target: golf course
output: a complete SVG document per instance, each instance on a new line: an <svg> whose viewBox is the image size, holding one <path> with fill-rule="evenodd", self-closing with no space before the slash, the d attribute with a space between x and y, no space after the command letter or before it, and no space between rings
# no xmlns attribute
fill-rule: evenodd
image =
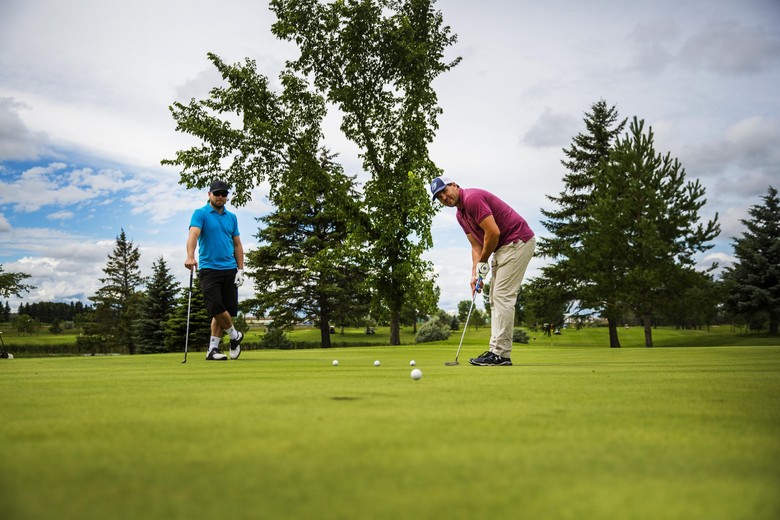
<svg viewBox="0 0 780 520"><path fill-rule="evenodd" d="M775 519L780 517L780 349L777 339L741 336L730 346L704 332L658 332L657 348L640 348L624 330L624 349L606 348L605 332L572 331L514 346L512 367L473 367L467 361L484 350L489 330L468 331L457 367L443 364L454 359L461 334L439 343L296 350L247 350L236 360L206 363L203 352L191 352L183 365L181 353L127 356L20 357L0 361L0 519L240 519L244 518L391 519ZM410 377L412 359L424 375L418 382Z"/></svg>

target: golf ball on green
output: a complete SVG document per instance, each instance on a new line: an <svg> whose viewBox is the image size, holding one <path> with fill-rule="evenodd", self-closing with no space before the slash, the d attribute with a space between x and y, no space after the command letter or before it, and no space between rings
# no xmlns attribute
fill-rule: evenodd
<svg viewBox="0 0 780 520"><path fill-rule="evenodd" d="M409 364L411 365L409 366L415 366L416 364L415 360L411 360Z"/></svg>
<svg viewBox="0 0 780 520"><path fill-rule="evenodd" d="M378 360L374 361L374 366L380 366L380 362L381 361Z"/></svg>
<svg viewBox="0 0 780 520"><path fill-rule="evenodd" d="M416 368L412 370L410 375L412 379L417 380L421 379L422 377L422 371L419 369L417 369Z"/></svg>
<svg viewBox="0 0 780 520"><path fill-rule="evenodd" d="M333 360L332 365L334 366L338 366L339 364L338 360Z"/></svg>

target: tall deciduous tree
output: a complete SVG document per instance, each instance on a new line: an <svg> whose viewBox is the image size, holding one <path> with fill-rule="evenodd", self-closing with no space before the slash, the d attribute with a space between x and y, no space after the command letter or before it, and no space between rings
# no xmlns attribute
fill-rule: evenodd
<svg viewBox="0 0 780 520"><path fill-rule="evenodd" d="M591 106L591 111L585 114L584 120L586 131L574 137L570 148L562 150L567 158L561 161L568 171L563 177L564 189L558 196L546 196L555 206L553 210L540 210L545 218L541 223L552 235L539 238L539 254L554 261L542 269L544 281L537 287L545 289L534 291L535 297L552 297L548 306L538 301L535 305L559 309L564 301L578 302L581 309L588 310L597 305L609 324L610 347L620 347L617 331L618 320L622 311L620 302L615 299L595 302L589 301L587 287L591 285L590 272L581 270L583 263L581 259L590 253L583 249L582 238L592 218L590 211L593 187L616 139L625 127L626 119L620 120L616 107L608 105L605 100L599 100Z"/></svg>
<svg viewBox="0 0 780 520"><path fill-rule="evenodd" d="M141 353L150 353L165 352L165 325L175 309L179 286L162 256L152 266L153 273L148 283L143 297L138 319L134 325L137 349Z"/></svg>
<svg viewBox="0 0 780 520"><path fill-rule="evenodd" d="M231 185L231 203L241 207L251 200L251 190L267 180L274 189L282 180L282 176L292 170L295 158L300 156L299 145L321 135L320 125L325 109L305 87L305 82L289 73L283 73L280 77L286 93L280 96L270 89L268 77L258 73L256 62L247 58L244 64L230 65L214 54L209 52L208 57L228 85L213 88L208 99L199 100L193 99L187 104L176 102L169 108L179 131L189 134L200 140L201 144L176 153L175 159L163 159L161 164L181 166L180 182L190 188L205 188L216 176Z"/></svg>
<svg viewBox="0 0 780 520"><path fill-rule="evenodd" d="M443 62L443 51L456 40L443 24L441 12L434 11L431 0L351 0L322 3L315 0L272 0L271 7L279 19L272 29L279 38L294 41L300 49L300 56L288 66L314 79L314 84L343 114L341 128L345 135L359 146L364 169L372 175L365 187L365 204L370 222L371 257L377 292L390 314L390 344L400 344L400 324L402 308L420 274L431 270L430 264L421 260L421 253L432 246L430 230L434 209L425 189L427 182L439 173L429 156L427 148L438 128L437 117L441 112L431 82L456 64Z"/></svg>
<svg viewBox="0 0 780 520"><path fill-rule="evenodd" d="M706 202L704 189L698 181L688 182L683 168L677 159L657 154L654 148L654 137L651 127L645 133L644 122L634 118L626 137L618 138L600 175L594 179L593 199L589 207L591 218L583 235L582 246L586 253L583 265L592 283L586 288L587 302L601 301L605 306L619 298L643 320L646 346L652 347L652 320L654 312L664 306L666 300L680 294L691 283L688 273L695 265L694 254L711 249L710 241L718 235L717 215L705 224L700 223L699 211Z"/></svg>
<svg viewBox="0 0 780 520"><path fill-rule="evenodd" d="M109 254L107 263L103 270L106 276L99 281L104 284L91 299L95 304L93 320L85 332L88 336L98 336L109 347L116 347L132 355L136 351L133 333L133 323L138 316L142 294L138 291L144 282L139 266L140 254L138 247L127 239L124 228L116 239L114 251Z"/></svg>
<svg viewBox="0 0 780 520"><path fill-rule="evenodd" d="M758 317L763 317L769 324L769 333L777 336L780 319L780 199L777 188L770 186L766 195L762 198L764 204L751 206L748 212L750 218L741 220L747 229L740 237L734 239L733 246L737 262L726 270L724 277L729 293L726 304L732 313L743 316L752 322Z"/></svg>

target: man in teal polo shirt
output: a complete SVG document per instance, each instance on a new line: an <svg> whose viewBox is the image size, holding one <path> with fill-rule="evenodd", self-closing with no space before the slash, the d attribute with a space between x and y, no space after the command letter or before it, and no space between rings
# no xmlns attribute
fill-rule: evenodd
<svg viewBox="0 0 780 520"><path fill-rule="evenodd" d="M208 203L194 212L191 218L186 248L187 252L185 267L190 270L198 268L198 263L195 259L195 246L199 244L199 259L200 263L199 278L207 309L211 318L211 336L206 360L226 360L227 356L218 349L225 331L230 336L230 359L237 359L241 353L240 344L243 339L243 334L234 328L232 318L238 314L238 287L242 285L244 280L244 255L236 216L225 209L229 188L228 184L217 179L210 186Z"/></svg>

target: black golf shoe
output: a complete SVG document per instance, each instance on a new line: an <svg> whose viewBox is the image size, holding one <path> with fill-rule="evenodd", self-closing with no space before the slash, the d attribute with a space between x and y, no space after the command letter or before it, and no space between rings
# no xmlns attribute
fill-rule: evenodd
<svg viewBox="0 0 780 520"><path fill-rule="evenodd" d="M209 350L207 355L206 360L216 360L218 361L227 360L227 356L221 352L218 348L217 348Z"/></svg>
<svg viewBox="0 0 780 520"><path fill-rule="evenodd" d="M505 358L501 357L494 353L490 351L486 351L478 357L469 359L469 363L476 366L512 366L511 358Z"/></svg>

